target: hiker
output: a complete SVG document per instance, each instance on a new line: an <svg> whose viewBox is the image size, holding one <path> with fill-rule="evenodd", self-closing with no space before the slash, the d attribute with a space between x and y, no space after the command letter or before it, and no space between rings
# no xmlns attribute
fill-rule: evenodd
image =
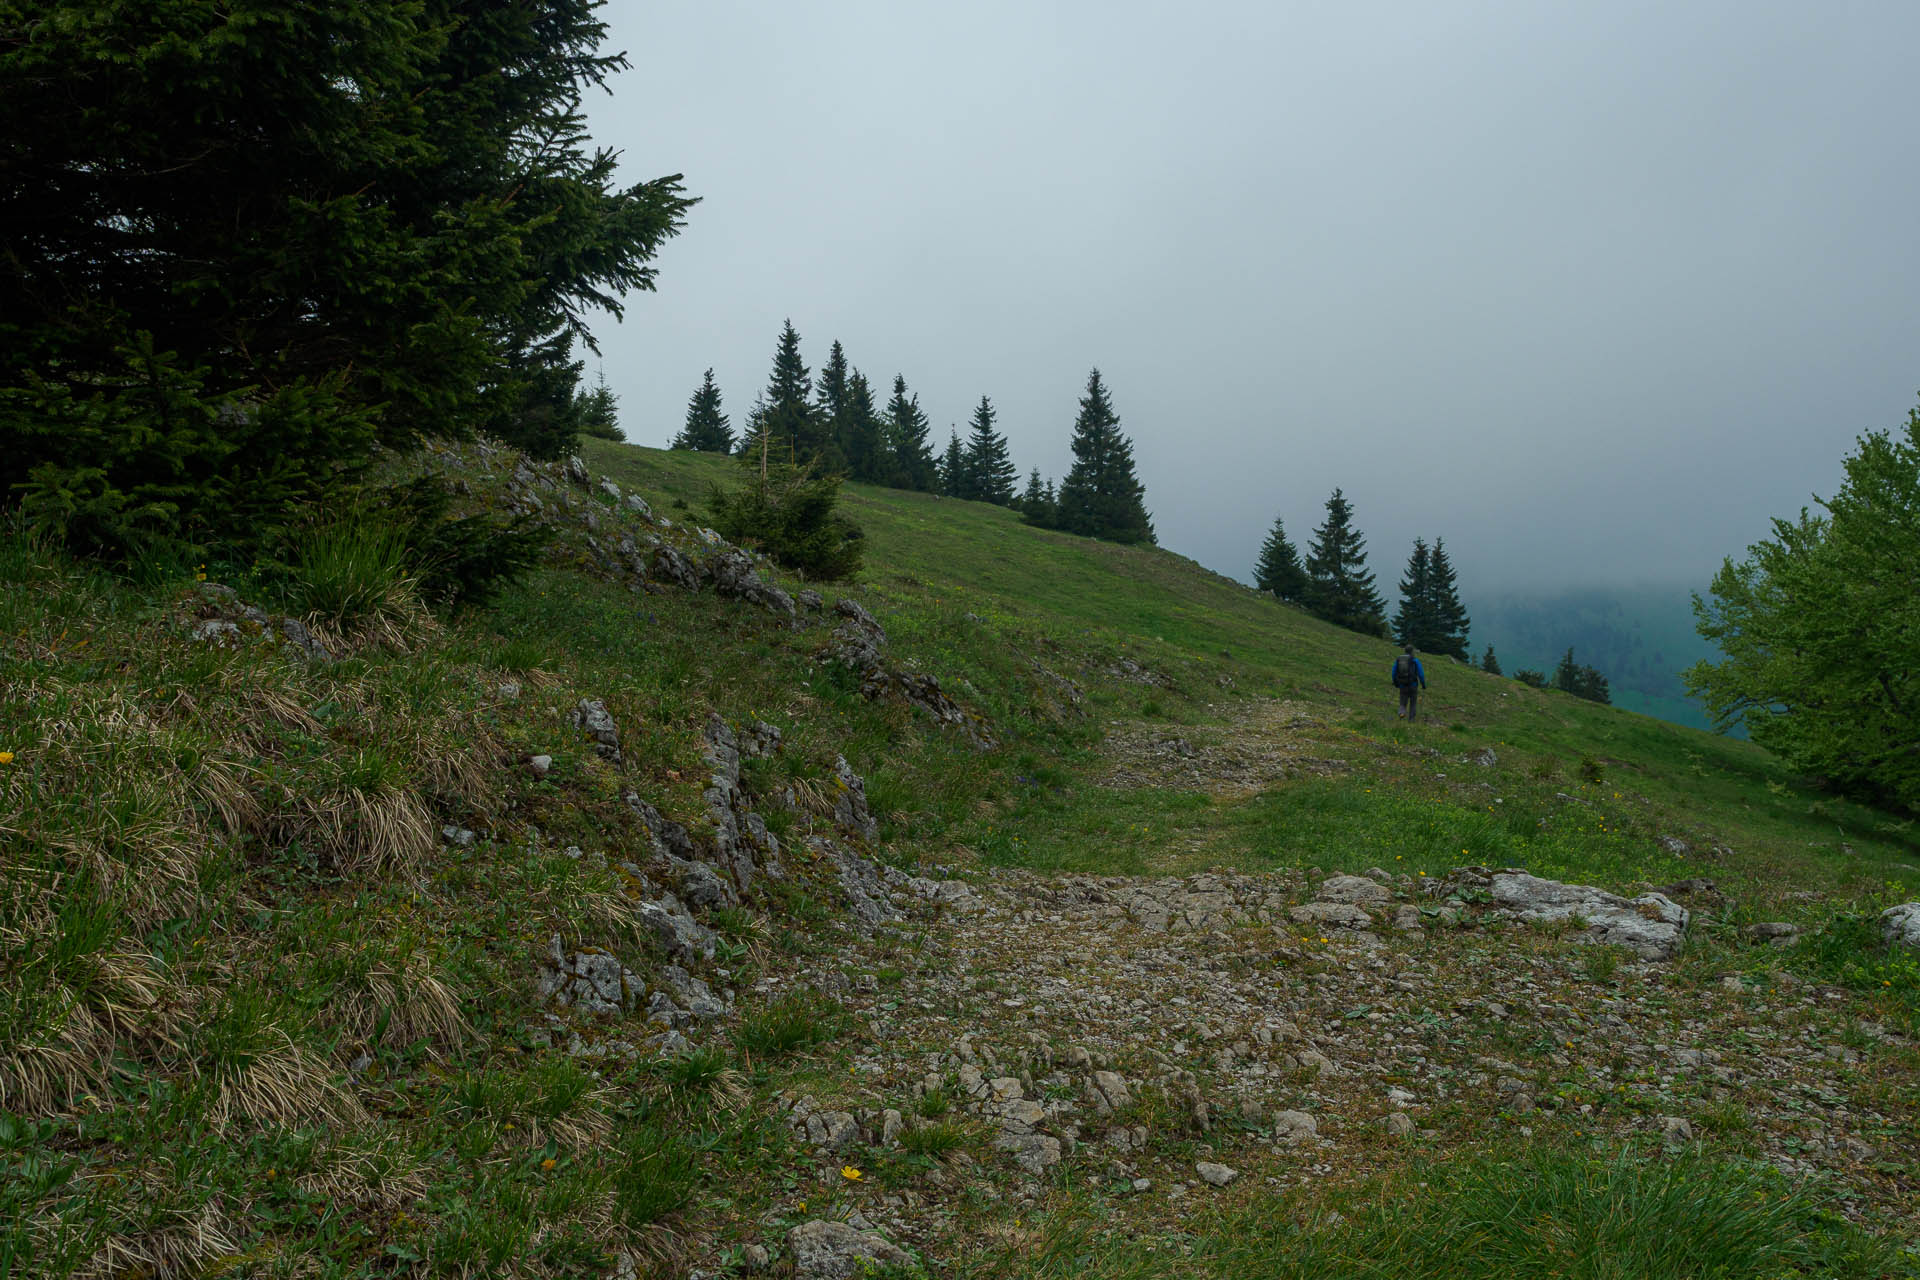
<svg viewBox="0 0 1920 1280"><path fill-rule="evenodd" d="M1416 718L1418 691L1426 686L1423 668L1415 654L1412 645L1408 645L1403 654L1395 658L1391 672L1392 682L1399 691L1399 708L1396 715L1411 722Z"/></svg>

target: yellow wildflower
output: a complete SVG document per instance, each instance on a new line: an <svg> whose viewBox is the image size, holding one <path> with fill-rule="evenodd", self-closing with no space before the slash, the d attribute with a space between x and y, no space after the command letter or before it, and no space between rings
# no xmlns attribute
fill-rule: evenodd
<svg viewBox="0 0 1920 1280"><path fill-rule="evenodd" d="M843 1167L841 1171L842 1177L847 1180L856 1182L862 1179L863 1175L862 1171L856 1167L849 1165Z"/></svg>
<svg viewBox="0 0 1920 1280"><path fill-rule="evenodd" d="M14 753L10 751L0 751L0 765L5 765L12 764L15 759Z"/></svg>
<svg viewBox="0 0 1920 1280"><path fill-rule="evenodd" d="M543 1171L554 1169L556 1162L551 1156L542 1161L540 1167Z"/></svg>

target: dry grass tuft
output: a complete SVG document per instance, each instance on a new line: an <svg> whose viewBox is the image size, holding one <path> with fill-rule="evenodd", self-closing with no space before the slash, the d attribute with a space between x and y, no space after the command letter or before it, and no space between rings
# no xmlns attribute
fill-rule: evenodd
<svg viewBox="0 0 1920 1280"><path fill-rule="evenodd" d="M215 1273L221 1263L237 1260L243 1251L230 1220L216 1201L194 1208L161 1213L162 1223L128 1234L111 1234L76 1274L89 1280L121 1280L133 1276L161 1278L202 1276Z"/></svg>
<svg viewBox="0 0 1920 1280"><path fill-rule="evenodd" d="M354 991L338 991L321 1012L323 1025L340 1030L353 1044L368 1044L378 1034L385 1043L405 1048L424 1042L435 1055L456 1047L468 1030L457 995L426 961L410 957L402 967L378 966L369 969Z"/></svg>
<svg viewBox="0 0 1920 1280"><path fill-rule="evenodd" d="M364 1212L388 1213L415 1204L425 1195L428 1184L424 1170L409 1157L394 1151L337 1148L328 1152L324 1167L296 1179L296 1185L305 1193L328 1201L349 1204Z"/></svg>
<svg viewBox="0 0 1920 1280"><path fill-rule="evenodd" d="M237 1120L274 1124L319 1123L337 1127L362 1125L370 1120L357 1100L335 1083L326 1064L274 1026L269 1033L276 1042L242 1061L228 1061L202 1077L215 1090L207 1105L206 1117L216 1130L225 1131Z"/></svg>

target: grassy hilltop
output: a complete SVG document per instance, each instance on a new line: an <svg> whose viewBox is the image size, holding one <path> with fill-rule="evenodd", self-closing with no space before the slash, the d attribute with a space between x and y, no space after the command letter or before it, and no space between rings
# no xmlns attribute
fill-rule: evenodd
<svg viewBox="0 0 1920 1280"><path fill-rule="evenodd" d="M1394 718L1387 645L1332 628L1167 551L1118 547L1027 528L1003 508L849 485L844 507L867 531L866 569L797 617L631 567L652 538L699 564L707 489L738 478L731 459L590 443L587 485L545 469L533 490L558 532L545 564L485 608L435 620L389 574L342 616L338 581L273 585L239 564L129 585L10 533L0 553L0 1275L787 1274L792 1228L856 1216L915 1250L879 1275L1477 1275L1908 1274L1897 1246L1914 1232L1920 966L1873 939L1873 913L1920 896L1920 836L1908 822L1813 791L1755 747L1431 660L1419 725ZM1680 881L1694 918L1679 958L1655 964L1421 892L1460 866L1515 867L1628 895ZM779 749L740 753L737 794L769 834L750 885L694 894L724 823L712 807L715 717L743 737L756 721L780 730ZM935 677L971 727L949 727L896 697L870 697L833 648L841 595L873 614L893 670ZM1411 926L1353 939L1288 917L1328 873L1374 869L1415 916ZM515 456L467 447L428 454L488 510L515 501ZM545 1000L562 967L611 956L615 1009L596 1018ZM1147 926L1140 901L1234 898L1190 932ZM677 950L656 909L672 884L711 954ZM1627 1258L1652 1239L1668 1251L1620 1270L1558 1270L1556 1250ZM891 911L867 889L893 869L963 884L932 904L897 874ZM595 700L618 727L618 759L568 717ZM1010 1159L1014 1102L1057 1163ZM1802 930L1791 948L1750 941L1742 927L1781 920ZM1419 1125L1388 1126L1387 1087L1418 1094ZM327 656L299 652L280 617L308 621ZM1195 1183L1196 1161L1235 1166L1230 1186ZM900 918L867 930L848 914L862 900ZM1094 1099L1097 1067L1127 1087ZM1537 1231L1500 1223L1521 1202Z"/></svg>

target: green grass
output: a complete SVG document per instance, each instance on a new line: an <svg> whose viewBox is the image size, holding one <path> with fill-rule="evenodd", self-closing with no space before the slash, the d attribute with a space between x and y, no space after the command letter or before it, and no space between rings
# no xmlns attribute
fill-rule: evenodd
<svg viewBox="0 0 1920 1280"><path fill-rule="evenodd" d="M1580 1147L1539 1146L1419 1164L1407 1172L1335 1198L1341 1212L1323 1208L1304 1220L1285 1210L1217 1214L1194 1224L1190 1256L1177 1262L1123 1250L1102 1260L1097 1273L1110 1276L1234 1277L1256 1280L1677 1280L1744 1277L1865 1279L1912 1274L1912 1260L1850 1226L1836 1202L1813 1186L1791 1184L1774 1170L1695 1154L1647 1155L1627 1150L1606 1153Z"/></svg>

